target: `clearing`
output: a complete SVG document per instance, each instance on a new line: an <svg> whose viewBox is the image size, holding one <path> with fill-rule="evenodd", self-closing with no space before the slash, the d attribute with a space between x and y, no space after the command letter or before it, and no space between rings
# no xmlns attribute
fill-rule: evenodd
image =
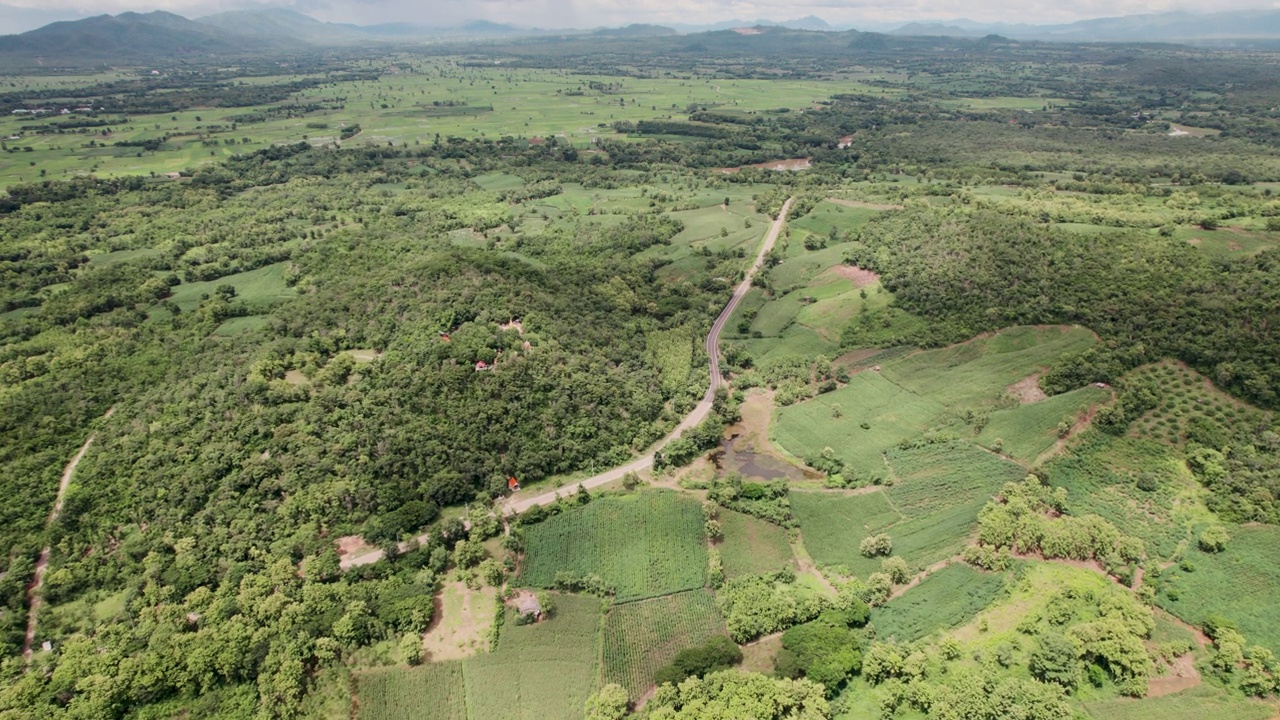
<svg viewBox="0 0 1280 720"><path fill-rule="evenodd" d="M452 660L470 656L487 649L489 632L494 620L494 610L497 591L490 586L479 590L468 589L462 582L450 582L444 584L436 600L436 608L432 623L423 637L423 646L426 658L431 661Z"/></svg>

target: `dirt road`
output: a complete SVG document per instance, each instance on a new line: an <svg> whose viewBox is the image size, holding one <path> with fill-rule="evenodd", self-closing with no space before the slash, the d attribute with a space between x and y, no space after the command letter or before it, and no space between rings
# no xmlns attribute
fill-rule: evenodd
<svg viewBox="0 0 1280 720"><path fill-rule="evenodd" d="M28 589L29 611L27 628L23 648L23 660L30 660L33 653L33 645L37 627L38 613L41 602L40 594L51 551L47 545L40 553L35 568L34 578ZM64 505L65 496L77 466L84 457L96 436L91 435L65 468L61 478L54 506L46 524L51 526L59 517ZM108 410L104 417L110 417L114 410L114 408Z"/></svg>
<svg viewBox="0 0 1280 720"><path fill-rule="evenodd" d="M787 199L766 236L757 257L708 333L704 346L709 358L709 387L701 400L679 425L655 447L659 449L700 423L710 414L715 392L724 382L719 365L719 337L738 305L750 289L752 280L763 265L765 257L773 247L784 225L793 200ZM527 498L511 498L502 511L507 515L517 514L533 506L550 504L563 495L576 491L578 485L591 489L621 479L626 473L643 471L652 467L655 453L650 452L625 464L551 491ZM383 559L384 552L378 548L356 555L343 557L340 564L343 569L371 564ZM408 549L408 543L401 543L402 549ZM427 536L420 536L417 540L422 541Z"/></svg>

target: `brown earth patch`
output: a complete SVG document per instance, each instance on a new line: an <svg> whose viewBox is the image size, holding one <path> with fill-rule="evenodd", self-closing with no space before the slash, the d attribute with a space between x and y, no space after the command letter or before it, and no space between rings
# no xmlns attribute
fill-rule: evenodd
<svg viewBox="0 0 1280 720"><path fill-rule="evenodd" d="M880 203L876 203L835 198L828 198L829 202L847 207L861 209L868 209L885 211L890 210L899 210L904 209L903 205Z"/></svg>
<svg viewBox="0 0 1280 720"><path fill-rule="evenodd" d="M340 557L351 555L358 555L373 548L366 544L361 536L343 536L336 539L337 551Z"/></svg>
<svg viewBox="0 0 1280 720"><path fill-rule="evenodd" d="M808 169L811 165L810 158L793 158L791 159L779 160L735 167L720 168L719 172L726 174L735 174L740 172L745 169L752 168L763 169L775 171L796 171Z"/></svg>
<svg viewBox="0 0 1280 720"><path fill-rule="evenodd" d="M741 646L743 658L740 668L747 671L771 674L774 669L774 661L782 646L782 633L776 633L762 637Z"/></svg>
<svg viewBox="0 0 1280 720"><path fill-rule="evenodd" d="M836 266L832 269L836 274L851 281L856 288L862 288L873 284L879 281L880 277L877 273L852 265L841 264Z"/></svg>
<svg viewBox="0 0 1280 720"><path fill-rule="evenodd" d="M1036 373L1013 384L1009 385L1006 389L1010 395L1017 398L1021 404L1028 404L1043 401L1048 397L1038 384L1041 374Z"/></svg>
<svg viewBox="0 0 1280 720"><path fill-rule="evenodd" d="M285 381L291 384L299 386L310 384L310 380L299 370L287 370L284 376Z"/></svg>
<svg viewBox="0 0 1280 720"><path fill-rule="evenodd" d="M1202 678L1195 666L1193 653L1186 653L1173 661L1170 665L1171 674L1149 679L1146 697L1151 698L1172 694L1198 685L1202 682Z"/></svg>
<svg viewBox="0 0 1280 720"><path fill-rule="evenodd" d="M435 599L435 611L432 621L423 637L423 649L430 662L464 658L475 654L487 646L487 635L494 619L494 603L497 590L491 587L473 591L460 582L446 583Z"/></svg>

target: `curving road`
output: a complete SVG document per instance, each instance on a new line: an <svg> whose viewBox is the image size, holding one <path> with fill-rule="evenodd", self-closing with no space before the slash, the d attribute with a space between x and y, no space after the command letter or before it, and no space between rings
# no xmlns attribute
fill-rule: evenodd
<svg viewBox="0 0 1280 720"><path fill-rule="evenodd" d="M704 344L709 360L709 387L701 400L673 431L656 445L658 450L700 423L710 414L716 389L725 383L719 367L719 337L738 305L751 288L751 282L763 264L765 257L773 247L784 225L793 200L788 198L773 222L755 261L721 313L714 322ZM533 506L551 504L566 493L575 492L578 485L591 489L620 479L628 473L641 471L652 468L655 450L625 464L548 492L527 498L509 500L503 510L505 516L522 512ZM339 563L344 570L377 562L385 556L381 549L371 549L365 553L343 557ZM411 543L400 543L401 552L408 550ZM425 541L428 535L416 537L418 543Z"/></svg>

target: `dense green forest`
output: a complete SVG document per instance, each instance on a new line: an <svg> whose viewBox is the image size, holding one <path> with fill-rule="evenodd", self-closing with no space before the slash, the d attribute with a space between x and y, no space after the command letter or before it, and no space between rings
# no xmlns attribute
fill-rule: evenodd
<svg viewBox="0 0 1280 720"><path fill-rule="evenodd" d="M743 57L725 34L647 43L515 43L495 70L488 44L442 62L447 46L361 59L309 58L289 77L262 66L86 80L70 92L54 77L27 76L0 94L0 111L69 99L102 108L68 119L5 118L40 147L5 146L0 238L0 542L0 718L382 718L399 691L459 716L503 716L492 688L537 662L563 663L540 701L534 679L511 680L546 717L697 717L707 696L800 717L1108 717L1121 695L1142 696L1184 655L1218 717L1263 717L1280 679L1274 602L1214 608L1215 581L1271 589L1280 488L1280 115L1272 54L948 40L965 53L865 33L802 50L790 33L767 34L776 57ZM722 364L730 383L698 428L601 493L573 486L587 476L647 457L708 391L705 338L789 198L787 224L724 332ZM428 658L454 591L483 606L485 652ZM449 94L478 84L486 93L545 82L548 113L586 97L542 136L497 100ZM781 472L736 465L721 424L761 422L759 402ZM565 498L538 503L504 528L511 480ZM70 169L84 153L113 164L110 178ZM152 169L181 157L199 158L169 177ZM63 498L58 477L85 446ZM1183 639L1187 624L1208 632L1207 645ZM421 115L445 132L395 124ZM647 710L633 702L658 685Z"/></svg>

